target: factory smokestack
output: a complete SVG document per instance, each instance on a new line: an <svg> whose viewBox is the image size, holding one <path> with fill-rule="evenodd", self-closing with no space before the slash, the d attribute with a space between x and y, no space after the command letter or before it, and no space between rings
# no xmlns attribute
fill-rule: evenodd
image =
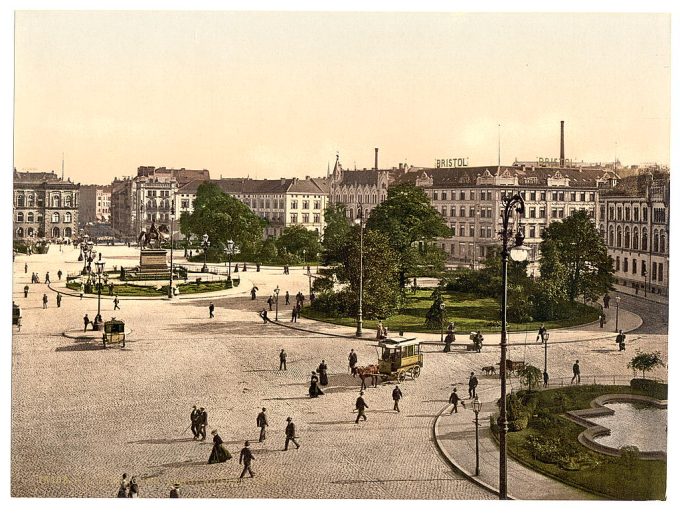
<svg viewBox="0 0 680 513"><path fill-rule="evenodd" d="M564 167L565 165L565 161L564 140L564 121L561 121L561 127L560 148L560 167Z"/></svg>
<svg viewBox="0 0 680 513"><path fill-rule="evenodd" d="M375 170L378 170L378 154L379 148L375 148L375 164L374 166Z"/></svg>

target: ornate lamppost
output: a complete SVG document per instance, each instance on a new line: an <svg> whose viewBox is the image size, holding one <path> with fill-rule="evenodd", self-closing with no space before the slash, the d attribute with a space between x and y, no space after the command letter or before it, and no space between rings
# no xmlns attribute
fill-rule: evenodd
<svg viewBox="0 0 680 513"><path fill-rule="evenodd" d="M442 301L439 306L440 312L440 341L443 342L444 340L444 335L443 337L444 329L444 317L445 309L446 307L444 302Z"/></svg>
<svg viewBox="0 0 680 513"><path fill-rule="evenodd" d="M227 253L228 259L228 281L231 281L231 262L232 256L234 253L234 241L230 239L230 240L227 241L225 248L225 252Z"/></svg>
<svg viewBox="0 0 680 513"><path fill-rule="evenodd" d="M206 233L202 236L203 240L201 246L203 250L204 256L204 264L201 270L201 272L206 273L208 272L207 261L207 252L210 245L209 237Z"/></svg>
<svg viewBox="0 0 680 513"><path fill-rule="evenodd" d="M275 314L275 320L278 321L278 304L280 289L278 285L277 285L274 291L276 297L275 302L276 309Z"/></svg>
<svg viewBox="0 0 680 513"><path fill-rule="evenodd" d="M620 296L616 296L616 320L615 324L616 324L615 328L615 332L618 333L619 329L619 309L621 298Z"/></svg>
<svg viewBox="0 0 680 513"><path fill-rule="evenodd" d="M104 272L105 265L105 261L100 258L97 262L95 262L97 277L98 275L98 305L97 316L95 319L96 329L98 330L102 328L103 324L101 321L101 302L102 276Z"/></svg>
<svg viewBox="0 0 680 513"><path fill-rule="evenodd" d="M174 213L175 209L174 206L175 204L173 200L172 205L172 210L170 213L171 226L170 229L170 274L169 281L168 298L172 299L174 294L173 289L173 260L174 238Z"/></svg>
<svg viewBox="0 0 680 513"><path fill-rule="evenodd" d="M480 451L479 450L479 414L481 411L482 404L476 396L472 403L473 411L475 415L475 429L476 451L476 455L475 462L476 460L475 471L475 476L479 476L480 471L479 458Z"/></svg>
<svg viewBox="0 0 680 513"><path fill-rule="evenodd" d="M363 329L363 314L362 310L363 304L363 238L364 228L363 207L361 203L358 206L358 217L355 221L356 224L357 220L360 227L360 270L359 295L356 336L361 338Z"/></svg>
<svg viewBox="0 0 680 513"><path fill-rule="evenodd" d="M544 376L547 375L548 371L547 370L547 366L548 342L550 334L546 331L543 335L544 351Z"/></svg>
<svg viewBox="0 0 680 513"><path fill-rule="evenodd" d="M528 256L528 248L523 246L524 234L520 225L514 235L515 243L511 250L509 246L510 240L513 236L510 226L510 220L516 213L521 216L525 210L524 201L520 194L515 194L511 197L503 198L502 229L500 233L502 242L502 292L501 310L500 377L501 385L500 412L498 420L500 457L499 464L499 499L507 501L507 435L508 429L506 391L507 381L506 369L507 357L507 294L508 256L517 261L525 261Z"/></svg>

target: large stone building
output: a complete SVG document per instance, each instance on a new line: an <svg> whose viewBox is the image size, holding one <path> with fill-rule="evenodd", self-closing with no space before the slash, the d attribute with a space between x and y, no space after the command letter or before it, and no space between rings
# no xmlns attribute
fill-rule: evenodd
<svg viewBox="0 0 680 513"><path fill-rule="evenodd" d="M210 179L208 170L199 170L156 168L149 166L140 166L135 177L127 177L120 180L116 179L112 182L111 203L111 223L115 236L131 239L137 238L143 229L148 229L154 222L156 226L169 229L171 222L171 215L177 211L176 194L180 188L190 182Z"/></svg>
<svg viewBox="0 0 680 513"><path fill-rule="evenodd" d="M14 238L31 240L72 238L78 234L79 185L67 180L63 180L53 172L17 172L15 168L13 178L13 196Z"/></svg>
<svg viewBox="0 0 680 513"><path fill-rule="evenodd" d="M80 227L90 223L109 223L111 216L111 185L81 185L80 190L79 217Z"/></svg>
<svg viewBox="0 0 680 513"><path fill-rule="evenodd" d="M329 187L326 178L312 178L308 176L304 179L292 178L282 178L277 180L241 178L227 178L212 181L225 193L234 197L245 204L257 215L268 221L263 234L265 238L280 236L287 226L298 225L315 232L321 237L325 226L323 214L327 204ZM195 180L178 189L177 216L193 212L193 203L196 197L196 191L204 180Z"/></svg>
<svg viewBox="0 0 680 513"><path fill-rule="evenodd" d="M635 288L645 294L649 292L667 295L669 280L669 251L670 185L669 174L663 173L644 172L640 175L628 177L622 180L616 188L601 195L599 201L599 230L606 242L609 254L614 261L615 275L616 281L621 285Z"/></svg>

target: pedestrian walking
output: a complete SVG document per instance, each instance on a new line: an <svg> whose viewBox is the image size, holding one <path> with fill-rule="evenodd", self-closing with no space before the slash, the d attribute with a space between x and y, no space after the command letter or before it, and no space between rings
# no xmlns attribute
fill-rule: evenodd
<svg viewBox="0 0 680 513"><path fill-rule="evenodd" d="M605 315L603 312L599 317L599 324L600 328L604 328L605 320Z"/></svg>
<svg viewBox="0 0 680 513"><path fill-rule="evenodd" d="M171 489L169 494L169 498L180 498L180 492L179 487L180 489L180 485L179 483L175 483Z"/></svg>
<svg viewBox="0 0 680 513"><path fill-rule="evenodd" d="M293 322L297 323L298 312L297 305L294 308L293 306L292 313L291 322Z"/></svg>
<svg viewBox="0 0 680 513"><path fill-rule="evenodd" d="M457 393L457 389L455 386L449 398L449 403L453 405L450 415L454 413L458 413L458 404L460 400L460 399Z"/></svg>
<svg viewBox="0 0 680 513"><path fill-rule="evenodd" d="M281 349L280 354L279 352L280 365L279 370L287 370L286 364L287 360L287 355L284 349Z"/></svg>
<svg viewBox="0 0 680 513"><path fill-rule="evenodd" d="M59 282L60 281L61 281L62 276L63 274L61 270L58 270L57 274Z"/></svg>
<svg viewBox="0 0 680 513"><path fill-rule="evenodd" d="M323 391L319 388L319 379L315 371L312 371L310 379L310 385L308 391L310 398L316 398L321 395L325 395Z"/></svg>
<svg viewBox="0 0 680 513"><path fill-rule="evenodd" d="M580 383L580 369L579 360L576 360L572 367L573 371L573 376L571 380L571 384L573 384L575 380L576 380L579 385Z"/></svg>
<svg viewBox="0 0 680 513"><path fill-rule="evenodd" d="M126 472L124 473L120 482L119 487L117 494L117 498L126 498L128 497L128 493L129 483Z"/></svg>
<svg viewBox="0 0 680 513"><path fill-rule="evenodd" d="M119 300L118 295L116 295L113 300L114 308L114 310L120 310L119 304Z"/></svg>
<svg viewBox="0 0 680 513"><path fill-rule="evenodd" d="M60 308L62 299L62 295L58 292L56 296L56 303L58 308Z"/></svg>
<svg viewBox="0 0 680 513"><path fill-rule="evenodd" d="M538 331L536 342L538 342L540 338L541 343L545 343L545 336L547 332L546 328L545 328L544 324L541 324L541 326Z"/></svg>
<svg viewBox="0 0 680 513"><path fill-rule="evenodd" d="M348 356L348 367L352 375L355 376L356 374L356 366L358 361L358 357L356 353L354 351L352 348Z"/></svg>
<svg viewBox="0 0 680 513"><path fill-rule="evenodd" d="M128 492L128 497L131 498L137 498L139 493L139 488L138 484L136 480L136 476L132 476L130 480Z"/></svg>
<svg viewBox="0 0 680 513"><path fill-rule="evenodd" d="M268 321L268 314L266 308L263 308L259 315L263 319L263 323L266 324Z"/></svg>
<svg viewBox="0 0 680 513"><path fill-rule="evenodd" d="M249 447L250 444L249 441L245 441L244 446L240 451L239 464L243 464L244 467L241 474L240 473L239 482L245 475L247 471L252 479L254 477L254 473L251 468L251 462L255 459Z"/></svg>
<svg viewBox="0 0 680 513"><path fill-rule="evenodd" d="M256 298L256 293L259 289L258 288L254 286L251 290L251 300L255 300ZM244 271L246 270L245 267L245 263L244 266Z"/></svg>
<svg viewBox="0 0 680 513"><path fill-rule="evenodd" d="M48 304L48 297L46 293L45 292L42 299L43 309L46 309Z"/></svg>
<svg viewBox="0 0 680 513"><path fill-rule="evenodd" d="M199 433L200 411L195 404L190 414L191 428L193 435L194 440L198 439Z"/></svg>
<svg viewBox="0 0 680 513"><path fill-rule="evenodd" d="M266 438L266 428L268 425L266 414L266 408L263 407L261 412L257 415L256 422L257 425L260 429L259 442L263 442Z"/></svg>
<svg viewBox="0 0 680 513"><path fill-rule="evenodd" d="M199 434L201 437L201 441L204 441L206 438L206 429L208 425L208 414L207 410L202 406L199 411L200 412L199 421Z"/></svg>
<svg viewBox="0 0 680 513"><path fill-rule="evenodd" d="M468 384L469 386L469 398L471 399L477 397L476 392L476 388L478 385L478 378L476 377L474 372L471 372Z"/></svg>
<svg viewBox="0 0 680 513"><path fill-rule="evenodd" d="M365 414L365 410L368 406L363 397L365 391L360 391L360 395L355 402L355 408L358 412L357 417L354 423L358 424L361 417L363 417L364 421L367 421L367 418Z"/></svg>
<svg viewBox="0 0 680 513"><path fill-rule="evenodd" d="M290 296L289 291L286 291L285 298L285 305L290 305Z"/></svg>
<svg viewBox="0 0 680 513"><path fill-rule="evenodd" d="M83 319L84 325L84 332L88 331L87 330L87 328L90 323L89 317L86 313Z"/></svg>
<svg viewBox="0 0 680 513"><path fill-rule="evenodd" d="M214 310L215 308L213 303L211 302L209 305L209 318L214 318Z"/></svg>
<svg viewBox="0 0 680 513"><path fill-rule="evenodd" d="M626 336L621 329L619 332L616 338L616 343L617 343L619 347L619 351L625 351L626 347L625 342Z"/></svg>
<svg viewBox="0 0 680 513"><path fill-rule="evenodd" d="M208 464L221 463L231 459L231 455L224 445L222 439L219 435L217 430L212 430L211 434L213 435L213 445L211 453L208 460Z"/></svg>
<svg viewBox="0 0 680 513"><path fill-rule="evenodd" d="M398 385L396 385L392 392L392 398L394 402L393 410L394 410L399 413L400 413L399 402L402 397L403 397L403 394Z"/></svg>
<svg viewBox="0 0 680 513"><path fill-rule="evenodd" d="M45 279L45 284L49 284L51 283L50 278L49 272L46 272Z"/></svg>
<svg viewBox="0 0 680 513"><path fill-rule="evenodd" d="M544 388L547 388L548 386L549 376L547 372L547 371L544 370L543 373L543 384Z"/></svg>
<svg viewBox="0 0 680 513"><path fill-rule="evenodd" d="M321 386L327 386L329 382L328 379L328 367L323 358L317 369L317 372L319 376L319 382Z"/></svg>
<svg viewBox="0 0 680 513"><path fill-rule="evenodd" d="M267 303L269 307L269 311L272 311L272 307L274 302L273 296L270 295L268 299L267 298Z"/></svg>
<svg viewBox="0 0 680 513"><path fill-rule="evenodd" d="M605 309L609 309L609 303L611 298L610 297L608 293L604 293L606 294L603 297L603 304Z"/></svg>
<svg viewBox="0 0 680 513"><path fill-rule="evenodd" d="M27 298L29 290L29 286L27 285L26 284L23 290L24 290L24 298Z"/></svg>
<svg viewBox="0 0 680 513"><path fill-rule="evenodd" d="M293 418L289 417L286 419L288 424L285 429L286 438L285 442L284 451L287 451L288 449L289 442L294 442L292 443L296 446L296 450L300 448L300 444L295 440L296 436L296 427L294 423L293 424L292 419Z"/></svg>
<svg viewBox="0 0 680 513"><path fill-rule="evenodd" d="M26 275L28 271L28 266L26 262L24 268L25 270Z"/></svg>

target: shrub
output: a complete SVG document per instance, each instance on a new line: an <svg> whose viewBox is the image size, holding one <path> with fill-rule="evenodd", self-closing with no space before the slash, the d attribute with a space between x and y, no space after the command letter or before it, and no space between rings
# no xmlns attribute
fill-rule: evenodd
<svg viewBox="0 0 680 513"><path fill-rule="evenodd" d="M659 399L668 399L668 384L658 382L654 380L637 378L631 380L630 384L633 389L641 391L652 397Z"/></svg>
<svg viewBox="0 0 680 513"><path fill-rule="evenodd" d="M620 449L621 453L620 460L623 465L630 469L632 469L636 465L640 458L640 452L637 446L622 446Z"/></svg>

